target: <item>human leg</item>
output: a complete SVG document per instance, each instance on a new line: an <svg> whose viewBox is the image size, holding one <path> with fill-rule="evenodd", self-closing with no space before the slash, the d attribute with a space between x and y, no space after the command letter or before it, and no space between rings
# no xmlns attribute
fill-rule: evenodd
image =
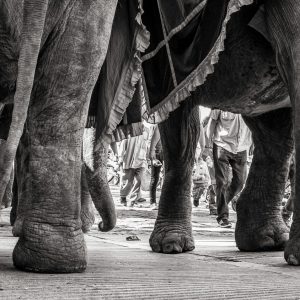
<svg viewBox="0 0 300 300"><path fill-rule="evenodd" d="M127 205L127 201L126 198L129 194L133 186L134 176L134 169L133 169L129 168L131 169L123 169L123 171L121 177L120 193L121 203L122 204L125 206Z"/></svg>
<svg viewBox="0 0 300 300"><path fill-rule="evenodd" d="M232 155L232 157L229 161L230 164L232 169L232 179L230 184L227 190L227 204L242 190L245 183L247 171L247 151L243 151L236 154Z"/></svg>
<svg viewBox="0 0 300 300"><path fill-rule="evenodd" d="M217 211L218 215L217 220L218 222L222 220L228 220L229 214L228 203L227 205L226 196L228 184L229 168L229 160L232 154L220 147L215 144L213 146L213 158L215 171L216 187L216 193Z"/></svg>
<svg viewBox="0 0 300 300"><path fill-rule="evenodd" d="M209 202L208 200L209 204L210 215L217 215L217 211L216 198L216 184L211 184L209 187L207 192L208 194Z"/></svg>
<svg viewBox="0 0 300 300"><path fill-rule="evenodd" d="M142 167L140 168L133 169L135 182L134 181L130 196L130 205L133 206L141 197L141 182L144 171L144 168Z"/></svg>
<svg viewBox="0 0 300 300"><path fill-rule="evenodd" d="M156 197L157 185L159 181L160 172L161 168L161 166L153 166L152 164L151 169L151 178L149 191L150 197L150 204L155 204L156 202Z"/></svg>
<svg viewBox="0 0 300 300"><path fill-rule="evenodd" d="M202 185L196 182L193 182L192 195L193 199L193 203L195 207L198 207L199 205L199 201L203 192L203 190Z"/></svg>

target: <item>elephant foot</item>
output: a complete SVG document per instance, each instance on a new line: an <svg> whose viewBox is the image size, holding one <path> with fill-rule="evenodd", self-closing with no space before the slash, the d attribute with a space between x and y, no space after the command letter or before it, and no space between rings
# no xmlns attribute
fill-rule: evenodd
<svg viewBox="0 0 300 300"><path fill-rule="evenodd" d="M195 246L194 245L194 241L192 236L192 232L191 225L187 226L178 225L178 223L171 225L167 223L166 224L156 223L155 227L152 233L149 241L151 247L154 252L160 253L171 254L175 254L194 250Z"/></svg>
<svg viewBox="0 0 300 300"><path fill-rule="evenodd" d="M53 225L45 223L41 223L29 222L25 219L23 227L22 234L13 251L13 262L16 268L26 271L44 273L70 273L83 272L86 268L87 263L86 256L86 248L83 234L81 228L70 223L68 224L57 224Z"/></svg>
<svg viewBox="0 0 300 300"><path fill-rule="evenodd" d="M85 209L83 209L82 208L81 213L82 229L83 233L87 233L92 227L95 222L95 216L93 207L92 206Z"/></svg>
<svg viewBox="0 0 300 300"><path fill-rule="evenodd" d="M266 217L256 217L256 219L247 222L249 219L249 217L238 217L238 221L236 227L235 234L236 244L240 251L262 251L283 250L289 238L289 229L284 222L281 216L279 214L278 217L275 217L267 219Z"/></svg>
<svg viewBox="0 0 300 300"><path fill-rule="evenodd" d="M285 248L284 255L285 259L289 265L293 265L297 266L300 265L300 233L298 227L299 229L300 224L297 223L299 222L294 221L291 228L290 239L287 244Z"/></svg>

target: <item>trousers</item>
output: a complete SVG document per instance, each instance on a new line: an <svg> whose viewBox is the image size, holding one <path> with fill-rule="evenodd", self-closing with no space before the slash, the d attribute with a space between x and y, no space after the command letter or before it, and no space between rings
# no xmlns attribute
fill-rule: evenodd
<svg viewBox="0 0 300 300"><path fill-rule="evenodd" d="M120 197L127 197L130 192L130 196L129 201L133 202L141 198L141 182L144 171L143 167L139 168L134 168L124 169L123 172L121 179L121 182Z"/></svg>
<svg viewBox="0 0 300 300"><path fill-rule="evenodd" d="M246 179L247 171L247 150L235 154L228 151L223 148L218 146L215 143L213 146L213 158L215 170L216 188L217 214L218 212L217 221L227 219L228 221L229 213L228 204L243 188ZM231 182L229 182L230 168L231 166L232 170L232 178Z"/></svg>

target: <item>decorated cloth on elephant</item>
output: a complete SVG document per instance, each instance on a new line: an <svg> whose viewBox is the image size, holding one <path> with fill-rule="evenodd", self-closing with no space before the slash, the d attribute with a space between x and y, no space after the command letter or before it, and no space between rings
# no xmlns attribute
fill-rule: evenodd
<svg viewBox="0 0 300 300"><path fill-rule="evenodd" d="M228 203L241 191L246 181L247 169L247 152L252 144L251 133L240 115L218 110L212 110L207 130L208 141L213 141L213 158L215 170L216 185L218 222L222 227L231 227L231 223L228 221L229 215ZM232 178L229 184L229 174L230 166L232 169Z"/></svg>
<svg viewBox="0 0 300 300"><path fill-rule="evenodd" d="M212 0L185 0L143 1L143 7L140 0L130 1L120 0L116 12L107 57L92 96L87 127L93 126L97 128L96 138L102 137L108 141L119 141L127 137L142 134L141 125L141 112L144 118L152 123L158 123L166 119L170 113L176 109L180 103L189 97L191 92L204 83L208 75L214 71L213 65L218 62L219 53L224 50L224 41L226 37L226 28L232 14L240 10L243 6L252 4L254 0L228 0L224 1ZM141 56L142 51L146 53Z"/></svg>
<svg viewBox="0 0 300 300"><path fill-rule="evenodd" d="M214 72L214 66L218 61L220 52L224 51L224 42L226 38L227 26L232 14L240 10L243 6L254 4L253 0L228 0L224 1L214 0L160 0L156 1L145 1L144 6L144 13L142 17L143 22L151 35L150 45L142 56L143 78L143 89L145 100L143 104L143 117L155 124L168 118L170 112L174 111L183 101L191 96L191 92L195 90L205 82L208 75Z"/></svg>
<svg viewBox="0 0 300 300"><path fill-rule="evenodd" d="M148 46L148 33L141 21L142 8L140 0L129 1L125 0L119 0L114 19L108 51L97 82L92 94L89 110L89 114L86 127L92 127L96 128L96 140L104 139L109 142L114 141L120 141L131 136L141 135L143 131L141 120L141 105L137 83L141 76L141 62L139 57L141 52Z"/></svg>

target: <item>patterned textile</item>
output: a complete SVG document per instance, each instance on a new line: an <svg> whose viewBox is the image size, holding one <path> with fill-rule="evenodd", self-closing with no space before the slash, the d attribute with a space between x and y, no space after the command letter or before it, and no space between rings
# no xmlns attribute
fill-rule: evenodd
<svg viewBox="0 0 300 300"><path fill-rule="evenodd" d="M207 76L214 72L214 66L218 61L220 52L224 50L227 26L232 14L238 11L244 6L254 4L257 0L149 0L145 1L139 0L130 1L120 0L116 13L107 58L103 67L96 87L93 94L88 125L93 126L93 121L97 120L97 138L101 137L109 141L122 139L141 134L140 113L142 109L143 118L152 123L158 123L168 118L169 113L175 110L181 102L190 97L192 91L205 82Z"/></svg>
<svg viewBox="0 0 300 300"><path fill-rule="evenodd" d="M110 42L106 58L101 70L97 83L92 94L88 119L86 127L96 127L96 139L103 138L109 141L118 141L128 137L129 135L134 136L142 134L141 113L141 104L136 87L141 75L141 67L140 52L143 52L148 45L149 41L148 33L141 22L141 18L142 10L140 0L119 0L112 29Z"/></svg>
<svg viewBox="0 0 300 300"><path fill-rule="evenodd" d="M254 0L149 0L144 2L144 13L142 17L143 22L150 33L150 46L142 57L143 77L143 87L145 102L143 113L145 118L155 124L166 119L170 112L174 111L181 103L191 95L190 93L205 82L207 76L214 72L214 66L218 61L219 53L224 50L224 43L227 26L232 14L240 10L241 6L253 4Z"/></svg>

